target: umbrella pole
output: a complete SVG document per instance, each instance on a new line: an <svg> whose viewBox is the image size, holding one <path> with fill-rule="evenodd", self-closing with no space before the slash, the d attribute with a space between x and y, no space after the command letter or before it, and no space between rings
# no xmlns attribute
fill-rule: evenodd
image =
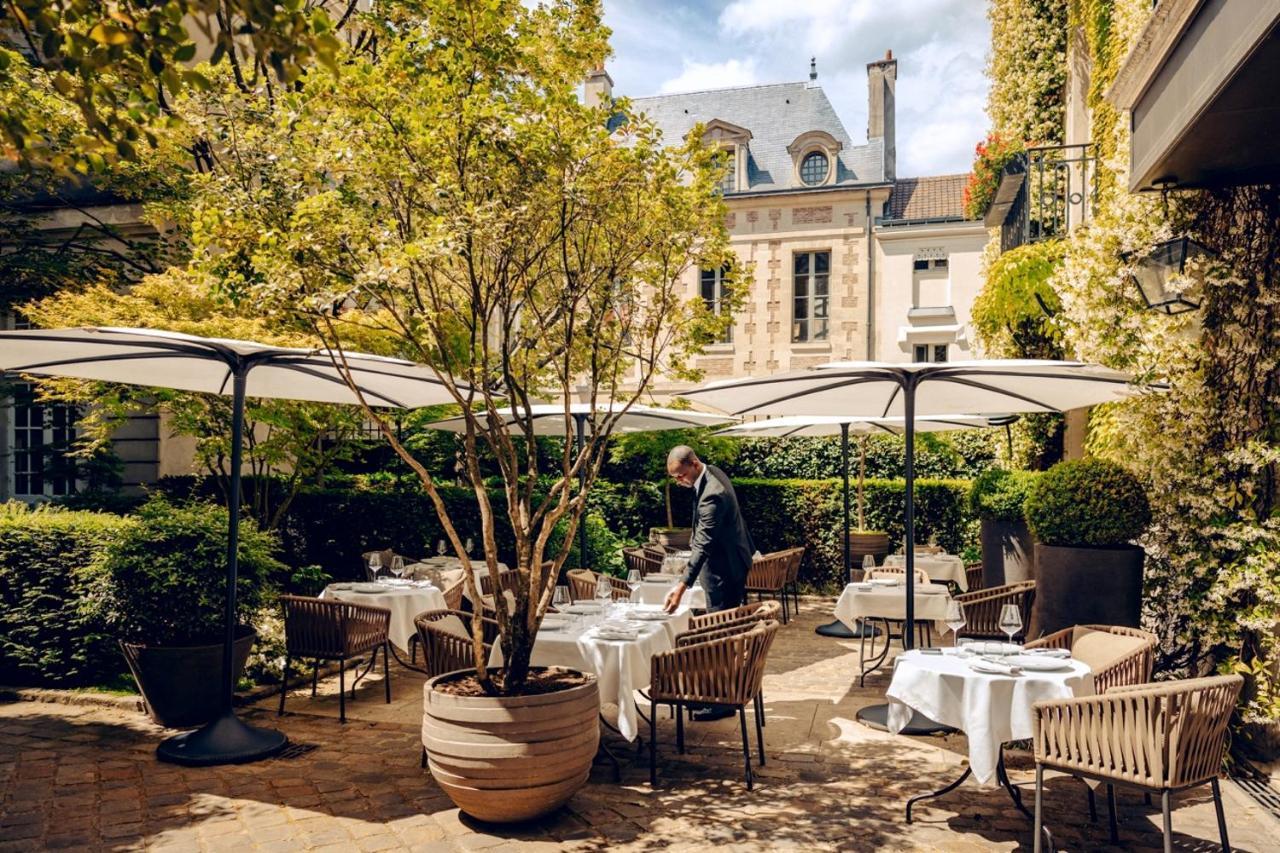
<svg viewBox="0 0 1280 853"><path fill-rule="evenodd" d="M841 450L843 485L843 563L846 583L852 582L852 559L849 539L850 527L849 445L849 423L841 423ZM856 629L851 629L838 619L817 627L814 632L823 636L846 639L878 636L879 629L859 619Z"/></svg>
<svg viewBox="0 0 1280 853"><path fill-rule="evenodd" d="M579 564L581 568L589 568L587 548L587 512L584 499L584 507L579 523ZM576 442L577 454L580 460L584 447L585 415L580 414L575 417L576 423ZM579 478L580 492L585 488L585 467L579 469Z"/></svg>
<svg viewBox="0 0 1280 853"><path fill-rule="evenodd" d="M222 653L222 706L217 717L200 729L168 738L156 747L159 760L190 766L206 766L251 762L275 755L287 745L287 738L282 732L247 725L235 716L233 708L234 685L233 654L237 625L236 585L238 573L238 541L241 494L242 445L247 366L238 365L233 376L233 407L227 562L227 585L225 619L225 635Z"/></svg>
<svg viewBox="0 0 1280 853"><path fill-rule="evenodd" d="M906 533L905 554L905 614L903 644L905 651L914 648L914 596L915 592L914 559L915 522L914 517L914 427L916 382L914 375L908 375L904 382L904 424L905 446L904 474L905 486L905 529Z"/></svg>

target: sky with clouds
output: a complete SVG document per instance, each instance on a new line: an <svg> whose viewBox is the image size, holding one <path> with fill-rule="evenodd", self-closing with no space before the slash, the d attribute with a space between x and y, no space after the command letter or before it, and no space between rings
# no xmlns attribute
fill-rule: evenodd
<svg viewBox="0 0 1280 853"><path fill-rule="evenodd" d="M604 0L606 22L611 28L614 54L608 65L616 94L636 96L808 79L809 57L816 56L819 82L856 143L865 139L867 104L866 63L880 58L891 48L898 63L897 104L897 173L904 177L968 172L974 146L986 133L984 64L990 41L984 0L685 0Z"/></svg>

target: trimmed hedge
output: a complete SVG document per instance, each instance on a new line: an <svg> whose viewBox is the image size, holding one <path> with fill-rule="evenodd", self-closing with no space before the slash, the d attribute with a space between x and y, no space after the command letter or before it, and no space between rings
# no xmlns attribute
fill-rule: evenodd
<svg viewBox="0 0 1280 853"><path fill-rule="evenodd" d="M1151 522L1151 509L1142 483L1131 472L1116 463L1098 459L1081 459L1058 463L1042 475L1027 493L1025 512L1029 528L1037 540L1047 545L1091 547L1109 547L1127 544L1141 536Z"/></svg>
<svg viewBox="0 0 1280 853"><path fill-rule="evenodd" d="M980 519L1011 522L1024 521L1024 506L1027 492L1041 474L1030 471L1012 471L993 467L984 472L973 481L969 502L970 511Z"/></svg>
<svg viewBox="0 0 1280 853"><path fill-rule="evenodd" d="M14 684L69 685L99 682L118 674L124 665L119 652L91 603L101 583L103 557L108 548L128 537L138 525L134 519L92 512L54 511L44 508L29 512L9 505L0 517L0 683Z"/></svg>

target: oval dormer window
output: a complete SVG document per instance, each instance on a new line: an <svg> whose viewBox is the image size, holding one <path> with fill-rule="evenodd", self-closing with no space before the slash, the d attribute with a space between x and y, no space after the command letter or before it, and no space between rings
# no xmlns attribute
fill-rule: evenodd
<svg viewBox="0 0 1280 853"><path fill-rule="evenodd" d="M814 186L822 184L826 180L829 170L829 161L827 155L821 151L813 151L804 156L800 168L800 177L802 182L807 185Z"/></svg>

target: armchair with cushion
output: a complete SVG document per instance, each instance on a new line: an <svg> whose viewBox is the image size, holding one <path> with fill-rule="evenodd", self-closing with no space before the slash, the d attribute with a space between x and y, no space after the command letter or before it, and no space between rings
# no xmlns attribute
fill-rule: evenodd
<svg viewBox="0 0 1280 853"><path fill-rule="evenodd" d="M779 622L769 620L757 623L749 628L727 628L714 638L684 644L651 658L649 741L651 787L657 783L656 728L658 703L682 706L693 703L734 706L737 710L740 722L745 772L748 790L754 786L745 713L746 703L753 702L760 693L768 651L779 628ZM676 708L677 748L683 754L683 735L684 715ZM762 722L757 715L756 730L760 765L764 763Z"/></svg>
<svg viewBox="0 0 1280 853"><path fill-rule="evenodd" d="M1147 683L1151 678L1158 639L1156 635L1140 629L1122 626L1078 625L1042 637L1026 644L1026 648L1057 648L1070 650L1072 657L1089 665L1093 675L1095 692L1101 694L1113 687Z"/></svg>
<svg viewBox="0 0 1280 853"><path fill-rule="evenodd" d="M1036 778L1034 851L1041 853L1043 838L1043 775L1046 768L1161 795L1164 851L1172 851L1171 793L1208 783L1211 787L1222 848L1230 850L1218 779L1222 764L1227 726L1244 682L1240 674L1187 680L1113 687L1103 695L1037 702L1033 707Z"/></svg>
<svg viewBox="0 0 1280 853"><path fill-rule="evenodd" d="M391 612L385 608L340 601L282 594L280 598L284 611L286 651L278 713L283 715L290 669L293 658L311 658L315 660L312 681L312 695L315 696L319 661L334 660L339 662L340 702L340 722L345 723L345 677L346 661L372 652L368 666L353 681L352 696L354 700L356 685L374 666L379 648L383 651L384 683L387 703L391 702L389 668L389 631Z"/></svg>

